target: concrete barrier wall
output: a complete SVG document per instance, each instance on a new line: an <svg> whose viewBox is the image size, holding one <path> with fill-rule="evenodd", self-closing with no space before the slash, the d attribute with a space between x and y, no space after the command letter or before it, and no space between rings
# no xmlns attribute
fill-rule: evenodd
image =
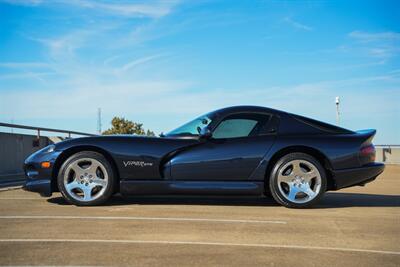
<svg viewBox="0 0 400 267"><path fill-rule="evenodd" d="M23 174L23 170L22 166L24 161L29 155L38 150L52 143L47 137L40 137L38 142L37 142L38 146L34 146L35 140L36 142L38 137L34 135L30 135L7 133L0 133L0 180L11 180Z"/></svg>
<svg viewBox="0 0 400 267"><path fill-rule="evenodd" d="M382 146L384 147L376 147L376 161L381 162L383 162L387 164L400 164L400 147L396 146L397 147L386 146Z"/></svg>

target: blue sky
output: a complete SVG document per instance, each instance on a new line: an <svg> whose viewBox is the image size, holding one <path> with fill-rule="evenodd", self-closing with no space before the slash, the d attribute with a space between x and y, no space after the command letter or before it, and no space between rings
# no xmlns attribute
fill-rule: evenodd
<svg viewBox="0 0 400 267"><path fill-rule="evenodd" d="M355 130L369 128L379 129L375 144L400 144L400 21L398 17L399 3L395 1L131 1L58 0L50 1L33 0L27 1L0 0L0 121L90 132L97 132L97 108L101 106L103 115L103 129L109 127L111 118L116 115L144 123L144 127L158 132L170 130L198 115L215 109L232 105L247 104L267 106L335 123L335 96L341 96L342 126Z"/></svg>

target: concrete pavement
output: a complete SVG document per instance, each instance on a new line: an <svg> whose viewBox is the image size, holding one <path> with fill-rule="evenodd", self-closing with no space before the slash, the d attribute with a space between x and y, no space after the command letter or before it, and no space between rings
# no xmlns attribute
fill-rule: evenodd
<svg viewBox="0 0 400 267"><path fill-rule="evenodd" d="M0 265L57 265L148 266L334 266L400 266L400 166L388 166L383 175L376 181L364 187L357 187L328 193L315 209L299 210L283 208L269 199L228 197L145 197L125 199L114 197L105 207L77 207L69 205L57 194L48 199L20 190L0 191Z"/></svg>

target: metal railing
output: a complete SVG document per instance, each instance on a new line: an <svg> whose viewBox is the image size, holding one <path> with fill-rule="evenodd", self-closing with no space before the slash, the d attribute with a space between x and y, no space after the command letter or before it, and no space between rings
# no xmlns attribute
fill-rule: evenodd
<svg viewBox="0 0 400 267"><path fill-rule="evenodd" d="M40 138L40 135L41 131L48 132L64 133L68 134L68 138L71 138L71 134L85 136L96 136L96 134L93 134L75 131L66 130L47 128L22 125L6 123L1 123L0 121L0 127L16 128L20 129L24 129L37 131L37 138Z"/></svg>

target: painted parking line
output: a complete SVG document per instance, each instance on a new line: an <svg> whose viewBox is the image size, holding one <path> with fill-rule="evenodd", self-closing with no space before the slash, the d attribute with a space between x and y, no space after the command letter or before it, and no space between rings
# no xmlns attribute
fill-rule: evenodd
<svg viewBox="0 0 400 267"><path fill-rule="evenodd" d="M7 183L1 183L0 186L0 192L4 191L17 190L22 189L22 187L21 183L11 182Z"/></svg>
<svg viewBox="0 0 400 267"><path fill-rule="evenodd" d="M201 218L194 218L172 217L130 217L100 216L45 216L39 215L37 216L0 216L0 219L43 219L66 220L137 220L160 221L179 221L202 222L230 223L268 224L287 224L287 221L271 220L252 220L230 219L223 219Z"/></svg>
<svg viewBox="0 0 400 267"><path fill-rule="evenodd" d="M0 200L42 200L46 198L41 198L35 197L37 198L31 197L27 197L23 198L17 197L4 197L0 198Z"/></svg>
<svg viewBox="0 0 400 267"><path fill-rule="evenodd" d="M381 254L396 255L400 255L400 251L375 250L367 249L354 248L332 247L313 246L293 245L266 244L248 243L235 243L213 242L206 242L184 241L164 241L160 240L156 241L142 240L115 240L93 239L0 239L0 243L35 243L39 242L44 243L98 243L131 244L144 244L167 245L187 245L210 246L226 246L247 247L270 248L292 249L301 250L314 250L333 251L348 252L371 253Z"/></svg>

